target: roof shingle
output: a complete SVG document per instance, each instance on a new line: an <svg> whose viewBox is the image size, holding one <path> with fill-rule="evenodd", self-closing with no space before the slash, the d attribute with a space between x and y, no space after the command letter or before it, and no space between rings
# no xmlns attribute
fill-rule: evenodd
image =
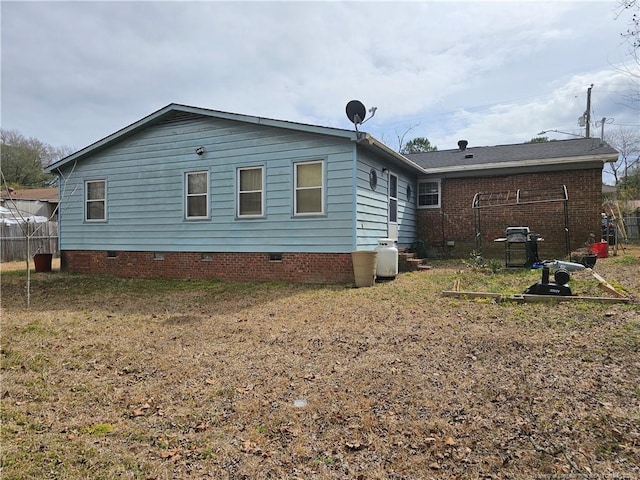
<svg viewBox="0 0 640 480"><path fill-rule="evenodd" d="M474 165L490 164L510 162L544 160L601 155L617 156L617 151L598 138L581 138L583 139L555 140L546 142L475 147L469 147L464 150L457 149L453 150L446 150L404 155L409 159L426 169L442 167L464 167Z"/></svg>

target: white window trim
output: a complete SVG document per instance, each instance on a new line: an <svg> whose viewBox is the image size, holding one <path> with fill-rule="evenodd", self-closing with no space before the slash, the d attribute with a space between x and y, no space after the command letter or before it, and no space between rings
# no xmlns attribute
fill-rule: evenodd
<svg viewBox="0 0 640 480"><path fill-rule="evenodd" d="M294 208L293 213L295 217L306 217L324 215L325 213L325 205L326 201L325 196L325 161L321 160L314 160L312 161L300 161L294 163L293 180L294 187L293 192ZM317 212L308 212L298 213L297 198L297 193L299 189L297 185L297 168L301 165L310 165L313 164L321 164L321 179L320 186L308 187L300 187L300 190L309 189L315 189L320 188L321 192L321 211Z"/></svg>
<svg viewBox="0 0 640 480"><path fill-rule="evenodd" d="M418 181L416 195L416 204L417 208L422 209L436 209L441 208L442 200L441 178L435 179L428 179ZM437 183L438 187L438 203L435 205L419 205L420 197L420 185L425 183Z"/></svg>
<svg viewBox="0 0 640 480"><path fill-rule="evenodd" d="M94 179L90 180L85 180L84 185L84 218L85 222L92 223L103 223L107 221L107 183L106 179ZM89 212L88 203L91 202L97 202L99 201L104 203L104 217L99 219L89 219L88 216ZM92 183L104 183L104 197L98 201L97 199L91 200L88 199L88 192L89 190L88 185Z"/></svg>
<svg viewBox="0 0 640 480"><path fill-rule="evenodd" d="M265 171L264 166L255 166L253 167L241 167L237 168L236 191L236 214L238 218L259 218L264 217L265 207ZM240 209L240 193L255 193L259 191L261 195L261 209L260 214L241 214ZM240 183L241 171L248 170L255 170L258 169L261 171L261 189L241 192L240 187Z"/></svg>
<svg viewBox="0 0 640 480"><path fill-rule="evenodd" d="M184 218L187 220L203 220L211 218L209 212L210 210L210 176L208 170L199 170L195 171L190 171L184 172ZM190 175L194 175L197 174L206 174L206 191L204 195L206 195L206 215L202 216L188 216L188 198L191 196L199 196L204 194L197 194L190 195L188 189L188 179Z"/></svg>
<svg viewBox="0 0 640 480"><path fill-rule="evenodd" d="M392 172L389 173L388 188L388 200L389 204L388 206L389 210L388 215L389 219L388 220L390 224L398 224L399 203L399 199L400 179L398 175ZM395 196L392 196L391 191L392 176L396 181L396 192ZM392 201L395 201L395 220L391 221L391 207Z"/></svg>

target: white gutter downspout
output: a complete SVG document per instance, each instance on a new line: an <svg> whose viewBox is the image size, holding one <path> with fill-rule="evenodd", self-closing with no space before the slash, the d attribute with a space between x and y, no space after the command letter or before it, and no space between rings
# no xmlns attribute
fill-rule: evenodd
<svg viewBox="0 0 640 480"><path fill-rule="evenodd" d="M353 197L352 206L353 223L352 240L352 249L353 251L357 250L358 244L358 203L357 180L357 170L358 166L357 155L357 142L353 142L352 165L352 199Z"/></svg>

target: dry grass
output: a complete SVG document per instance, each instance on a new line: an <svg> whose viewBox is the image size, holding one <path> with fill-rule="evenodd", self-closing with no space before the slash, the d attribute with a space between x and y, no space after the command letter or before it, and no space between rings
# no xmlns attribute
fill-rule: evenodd
<svg viewBox="0 0 640 480"><path fill-rule="evenodd" d="M460 278L462 289L519 293L539 279L536 271L490 273L447 261L424 273L402 274L395 281L361 289L338 286L207 282L143 281L53 273L32 275L31 309L24 309L24 272L2 267L2 479L97 479L104 478L171 479L192 478L303 479L553 478L565 474L591 474L593 478L638 478L640 474L640 317L638 304L606 305L595 303L523 304L451 299L439 295ZM637 300L640 296L640 248L597 262L596 271ZM604 295L590 276L577 273L571 283L575 294ZM296 408L294 401L303 399L308 405Z"/></svg>

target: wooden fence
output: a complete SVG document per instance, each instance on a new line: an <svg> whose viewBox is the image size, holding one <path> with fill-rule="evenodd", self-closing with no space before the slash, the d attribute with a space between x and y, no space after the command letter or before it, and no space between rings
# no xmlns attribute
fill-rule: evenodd
<svg viewBox="0 0 640 480"><path fill-rule="evenodd" d="M32 257L35 253L50 253L56 256L59 254L58 247L58 222L35 223L33 224L11 225L0 224L0 262L19 261L26 261L27 253L27 249ZM27 235L29 239L28 249L26 239Z"/></svg>
<svg viewBox="0 0 640 480"><path fill-rule="evenodd" d="M640 217L634 216L623 216L625 232L629 241L633 241L634 243L640 240Z"/></svg>

